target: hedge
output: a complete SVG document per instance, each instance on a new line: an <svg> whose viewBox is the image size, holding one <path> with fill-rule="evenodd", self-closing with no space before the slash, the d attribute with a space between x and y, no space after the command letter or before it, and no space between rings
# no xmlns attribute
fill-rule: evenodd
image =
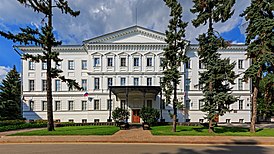
<svg viewBox="0 0 274 154"><path fill-rule="evenodd" d="M2 120L4 121L0 121L0 127L5 126L14 125L18 125L26 123L25 120Z"/></svg>
<svg viewBox="0 0 274 154"><path fill-rule="evenodd" d="M47 125L47 123L22 123L24 124L13 125L9 125L0 127L0 132L8 131L13 130L21 129L30 128L37 128L46 127Z"/></svg>

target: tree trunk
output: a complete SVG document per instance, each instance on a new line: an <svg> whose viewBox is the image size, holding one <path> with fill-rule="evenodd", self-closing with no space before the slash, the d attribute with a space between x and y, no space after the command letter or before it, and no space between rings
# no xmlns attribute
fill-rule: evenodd
<svg viewBox="0 0 274 154"><path fill-rule="evenodd" d="M173 125L172 132L176 132L177 118L177 85L175 81L173 81L174 87L173 85L174 89L174 93L173 104L173 111L174 109L173 118Z"/></svg>
<svg viewBox="0 0 274 154"><path fill-rule="evenodd" d="M256 132L255 123L256 125L257 113L257 99L259 87L259 85L261 78L262 67L261 65L257 73L256 78L255 84L252 97L252 112L251 116L250 131L251 133L255 133Z"/></svg>
<svg viewBox="0 0 274 154"><path fill-rule="evenodd" d="M257 116L257 99L258 89L255 85L252 98L252 111L251 116L250 131L251 133L255 133L256 131L255 125Z"/></svg>
<svg viewBox="0 0 274 154"><path fill-rule="evenodd" d="M54 131L53 111L52 104L52 85L51 68L51 59L48 55L47 62L47 114L48 122L47 127L48 131ZM47 52L49 56L51 54L52 46L51 42L52 42L51 38L52 36L50 34L52 34L52 2L53 1L49 0L49 5L50 15L48 17L48 25L50 28L51 32L48 34L47 35L47 40L48 42L47 47L48 51Z"/></svg>
<svg viewBox="0 0 274 154"><path fill-rule="evenodd" d="M213 132L213 127L212 123L213 119L210 119L209 122L209 126L208 131L209 133L213 133L214 131Z"/></svg>

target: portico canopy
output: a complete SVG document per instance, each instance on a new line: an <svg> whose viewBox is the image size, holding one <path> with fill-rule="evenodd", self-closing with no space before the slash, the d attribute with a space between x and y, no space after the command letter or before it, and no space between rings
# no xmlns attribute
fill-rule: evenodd
<svg viewBox="0 0 274 154"><path fill-rule="evenodd" d="M155 99L156 97L161 91L161 87L159 86L109 86L109 88L110 92L111 92L117 96L117 95L133 93L140 93L138 92L145 94L153 94Z"/></svg>

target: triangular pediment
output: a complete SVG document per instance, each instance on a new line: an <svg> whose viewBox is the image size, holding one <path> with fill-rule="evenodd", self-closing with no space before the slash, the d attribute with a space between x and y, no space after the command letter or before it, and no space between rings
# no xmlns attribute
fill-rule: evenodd
<svg viewBox="0 0 274 154"><path fill-rule="evenodd" d="M134 26L128 28L117 31L110 33L97 37L84 41L85 44L97 44L112 43L116 44L138 43L143 43L147 44L151 43L152 44L157 43L161 43L159 44L165 43L165 35L162 33L158 32L148 29L138 26Z"/></svg>

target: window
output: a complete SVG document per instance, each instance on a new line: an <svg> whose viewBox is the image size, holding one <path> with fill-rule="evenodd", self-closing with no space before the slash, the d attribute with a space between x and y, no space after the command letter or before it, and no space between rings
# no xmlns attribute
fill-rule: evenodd
<svg viewBox="0 0 274 154"><path fill-rule="evenodd" d="M204 121L204 119L199 119L199 123L203 123Z"/></svg>
<svg viewBox="0 0 274 154"><path fill-rule="evenodd" d="M243 100L239 100L239 110L243 110Z"/></svg>
<svg viewBox="0 0 274 154"><path fill-rule="evenodd" d="M82 101L82 111L86 111L87 109L87 101Z"/></svg>
<svg viewBox="0 0 274 154"><path fill-rule="evenodd" d="M34 111L34 101L30 100L29 103L29 109L30 111Z"/></svg>
<svg viewBox="0 0 274 154"><path fill-rule="evenodd" d="M125 67L126 65L126 58L121 58L121 59L120 63L121 61L120 66L121 66Z"/></svg>
<svg viewBox="0 0 274 154"><path fill-rule="evenodd" d="M108 86L112 86L113 84L113 79L111 78L107 78L107 80Z"/></svg>
<svg viewBox="0 0 274 154"><path fill-rule="evenodd" d="M202 110L204 105L204 102L201 100L199 100L199 110Z"/></svg>
<svg viewBox="0 0 274 154"><path fill-rule="evenodd" d="M121 78L120 80L120 84L121 86L125 86L126 82L126 78Z"/></svg>
<svg viewBox="0 0 274 154"><path fill-rule="evenodd" d="M134 66L139 66L139 58L134 58Z"/></svg>
<svg viewBox="0 0 274 154"><path fill-rule="evenodd" d="M42 70L47 70L47 62L46 61L42 61Z"/></svg>
<svg viewBox="0 0 274 154"><path fill-rule="evenodd" d="M134 78L133 81L134 79L133 83L134 81L134 86L138 86L139 84L139 78Z"/></svg>
<svg viewBox="0 0 274 154"><path fill-rule="evenodd" d="M147 100L147 106L148 108L152 108L152 100Z"/></svg>
<svg viewBox="0 0 274 154"><path fill-rule="evenodd" d="M29 61L29 70L34 70L35 68L34 62L33 61Z"/></svg>
<svg viewBox="0 0 274 154"><path fill-rule="evenodd" d="M74 102L73 101L69 101L68 104L68 110L71 111L74 109Z"/></svg>
<svg viewBox="0 0 274 154"><path fill-rule="evenodd" d="M205 69L205 67L204 62L203 64L200 60L199 63L199 69Z"/></svg>
<svg viewBox="0 0 274 154"><path fill-rule="evenodd" d="M82 70L87 70L87 60L82 60Z"/></svg>
<svg viewBox="0 0 274 154"><path fill-rule="evenodd" d="M99 100L94 100L94 110L99 110Z"/></svg>
<svg viewBox="0 0 274 154"><path fill-rule="evenodd" d="M47 111L47 101L42 101L42 111Z"/></svg>
<svg viewBox="0 0 274 154"><path fill-rule="evenodd" d="M147 86L151 86L152 84L152 78L147 78Z"/></svg>
<svg viewBox="0 0 274 154"><path fill-rule="evenodd" d="M120 106L122 109L126 109L125 108L126 101L125 100L121 100L120 102Z"/></svg>
<svg viewBox="0 0 274 154"><path fill-rule="evenodd" d="M61 69L61 61L57 62L55 62L55 68L57 69Z"/></svg>
<svg viewBox="0 0 274 154"><path fill-rule="evenodd" d="M148 58L147 59L147 66L152 66L152 58L150 57Z"/></svg>
<svg viewBox="0 0 274 154"><path fill-rule="evenodd" d="M186 79L185 89L186 88L185 90L188 91L190 90L190 84L191 80L190 79Z"/></svg>
<svg viewBox="0 0 274 154"><path fill-rule="evenodd" d="M230 123L231 120L230 119L226 119L226 123Z"/></svg>
<svg viewBox="0 0 274 154"><path fill-rule="evenodd" d="M238 60L238 67L239 69L243 69L243 60Z"/></svg>
<svg viewBox="0 0 274 154"><path fill-rule="evenodd" d="M242 79L238 79L238 90L243 90L243 83Z"/></svg>
<svg viewBox="0 0 274 154"><path fill-rule="evenodd" d="M191 67L190 60L186 62L186 69L190 69L191 68L190 65Z"/></svg>
<svg viewBox="0 0 274 154"><path fill-rule="evenodd" d="M96 90L100 89L99 85L100 83L99 82L99 78L94 78L94 89Z"/></svg>
<svg viewBox="0 0 274 154"><path fill-rule="evenodd" d="M94 58L94 67L96 67L100 66L100 59L98 58Z"/></svg>
<svg viewBox="0 0 274 154"><path fill-rule="evenodd" d="M82 79L82 87L84 91L87 91L87 79Z"/></svg>
<svg viewBox="0 0 274 154"><path fill-rule="evenodd" d="M35 84L34 86L34 80L29 80L29 91L34 91Z"/></svg>
<svg viewBox="0 0 274 154"><path fill-rule="evenodd" d="M160 86L164 80L164 77L160 77Z"/></svg>
<svg viewBox="0 0 274 154"><path fill-rule="evenodd" d="M185 108L188 109L190 109L190 100L186 100L185 104Z"/></svg>
<svg viewBox="0 0 274 154"><path fill-rule="evenodd" d="M46 91L47 83L47 81L46 80L42 80L42 91Z"/></svg>
<svg viewBox="0 0 274 154"><path fill-rule="evenodd" d="M164 58L160 58L160 67L163 67Z"/></svg>
<svg viewBox="0 0 274 154"><path fill-rule="evenodd" d="M82 123L87 123L87 119L82 119Z"/></svg>
<svg viewBox="0 0 274 154"><path fill-rule="evenodd" d="M111 102L113 101L108 99L107 102L107 110L111 110L110 109L112 105Z"/></svg>
<svg viewBox="0 0 274 154"><path fill-rule="evenodd" d="M107 58L107 66L112 67L113 65L113 58Z"/></svg>
<svg viewBox="0 0 274 154"><path fill-rule="evenodd" d="M99 119L94 119L94 122L97 123L101 120Z"/></svg>
<svg viewBox="0 0 274 154"><path fill-rule="evenodd" d="M59 101L55 101L55 111L60 111L61 109L61 102Z"/></svg>
<svg viewBox="0 0 274 154"><path fill-rule="evenodd" d="M61 91L61 81L59 80L55 80L55 91Z"/></svg>
<svg viewBox="0 0 274 154"><path fill-rule="evenodd" d="M73 123L74 123L74 119L69 119L68 122Z"/></svg>
<svg viewBox="0 0 274 154"><path fill-rule="evenodd" d="M73 60L69 60L68 63L68 69L70 70L74 70L74 61Z"/></svg>
<svg viewBox="0 0 274 154"><path fill-rule="evenodd" d="M244 119L239 119L239 123L244 123Z"/></svg>

